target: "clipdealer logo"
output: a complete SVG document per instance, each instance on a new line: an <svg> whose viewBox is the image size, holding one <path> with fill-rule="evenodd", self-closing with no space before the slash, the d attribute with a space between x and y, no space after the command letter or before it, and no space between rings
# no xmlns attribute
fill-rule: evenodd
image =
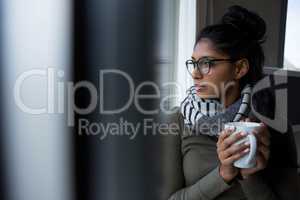
<svg viewBox="0 0 300 200"><path fill-rule="evenodd" d="M179 98L180 95L172 95L161 98L161 88L155 82L145 81L137 85L136 85L131 77L124 71L113 69L99 70L99 92L93 83L84 80L75 83L71 81L61 81L64 77L64 71L53 68L48 68L46 69L34 69L24 72L18 76L14 86L14 100L16 105L22 112L33 115L50 114L67 114L67 122L68 126L74 126L74 117L75 113L82 115L92 114L97 108L100 114L109 115L122 113L127 110L130 106L134 105L139 112L148 115L157 114L161 111L167 114L175 112L165 107L166 103L172 98ZM105 83L104 78L108 78L110 76L119 76L127 81L128 85L129 97L120 108L108 109L104 108L104 91ZM47 95L45 104L41 105L29 106L22 97L22 91L24 88L22 87L28 79L42 78L45 80L46 84ZM75 94L81 89L86 89L89 93L90 97L87 107L83 108L78 107L75 102ZM161 100L159 107L151 110L144 109L140 103L140 101L144 99L154 99ZM174 82L168 82L161 85L162 88L176 87L178 91L185 91L179 87L181 86ZM154 89L154 93L150 94L142 94L144 87L150 87Z"/></svg>
<svg viewBox="0 0 300 200"><path fill-rule="evenodd" d="M136 86L133 80L126 72L115 69L99 70L99 92L95 85L88 81L81 81L74 83L71 81L62 81L64 77L64 71L53 68L48 68L46 69L33 69L22 73L17 79L14 86L14 99L17 106L22 112L33 115L48 114L67 114L67 126L74 126L74 117L75 113L82 115L86 115L93 112L98 108L99 113L107 115L122 113L132 105L141 113L148 115L157 114L161 111L166 114L174 113L174 109L168 110L164 105L173 98L179 98L185 95L179 92L185 92L185 88L182 88L181 85L175 82L168 82L159 87L155 82L147 81L141 83ZM287 114L287 72L278 69L273 75L267 76L261 80L253 87L251 99L255 93L268 88L274 89L275 93L275 115L274 119L270 119L257 111L255 109L251 103L252 112L269 126L278 131L285 133L288 127ZM109 75L119 76L125 79L128 83L129 97L122 107L109 110L104 108L104 91L105 83L104 78L111 76ZM37 78L35 77L43 78L47 84L47 104L30 107L24 100L22 97L22 86L26 80ZM87 107L83 108L78 107L75 102L75 93L81 89L87 89L90 95L89 103ZM158 109L147 110L140 105L140 99L156 99L161 101ZM161 89L165 90L166 88L175 87L179 93L176 95L173 94L168 96L161 97ZM144 87L151 87L154 89L152 94L142 94L141 92ZM227 90L230 86L224 85L223 90ZM221 91L220 96L225 95L225 91ZM83 122L87 125L86 121Z"/></svg>

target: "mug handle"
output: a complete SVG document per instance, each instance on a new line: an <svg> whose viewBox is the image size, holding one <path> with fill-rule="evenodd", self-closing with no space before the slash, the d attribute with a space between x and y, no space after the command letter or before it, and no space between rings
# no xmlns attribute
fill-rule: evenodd
<svg viewBox="0 0 300 200"><path fill-rule="evenodd" d="M253 159L256 153L257 146L256 137L252 134L248 134L249 141L250 145L250 151L248 155L248 159L246 160L251 161L250 159Z"/></svg>

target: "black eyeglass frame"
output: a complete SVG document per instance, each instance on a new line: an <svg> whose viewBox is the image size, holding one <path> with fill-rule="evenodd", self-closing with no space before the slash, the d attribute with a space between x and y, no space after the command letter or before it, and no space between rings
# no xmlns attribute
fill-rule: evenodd
<svg viewBox="0 0 300 200"><path fill-rule="evenodd" d="M189 69L189 64L193 64L193 69L197 68L197 69L201 74L205 74L204 75L209 73L211 68L214 63L212 62L227 61L233 63L237 61L236 59L213 59L205 58L203 59L203 58L196 61L192 59L188 59L185 64L186 64L187 71L192 75L192 71L191 73ZM201 70L200 64L201 60L203 62L209 62L204 64L208 64L208 68L207 71L205 71Z"/></svg>

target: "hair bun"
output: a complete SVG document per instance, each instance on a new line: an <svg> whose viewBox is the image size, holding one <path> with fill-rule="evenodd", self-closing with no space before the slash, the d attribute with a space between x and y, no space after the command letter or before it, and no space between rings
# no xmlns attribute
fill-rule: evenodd
<svg viewBox="0 0 300 200"><path fill-rule="evenodd" d="M228 8L227 12L224 15L221 20L223 24L227 24L231 25L240 31L242 35L246 38L244 39L258 41L256 42L260 43L264 42L265 38L266 28L266 24L264 20L258 15L257 14L246 9L240 6L235 5Z"/></svg>

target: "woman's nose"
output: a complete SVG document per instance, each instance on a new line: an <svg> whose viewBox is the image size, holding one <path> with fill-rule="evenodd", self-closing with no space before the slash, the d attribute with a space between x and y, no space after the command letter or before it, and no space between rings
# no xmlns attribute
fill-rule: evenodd
<svg viewBox="0 0 300 200"><path fill-rule="evenodd" d="M194 69L192 72L192 78L195 79L202 79L203 78L203 74L198 70Z"/></svg>

